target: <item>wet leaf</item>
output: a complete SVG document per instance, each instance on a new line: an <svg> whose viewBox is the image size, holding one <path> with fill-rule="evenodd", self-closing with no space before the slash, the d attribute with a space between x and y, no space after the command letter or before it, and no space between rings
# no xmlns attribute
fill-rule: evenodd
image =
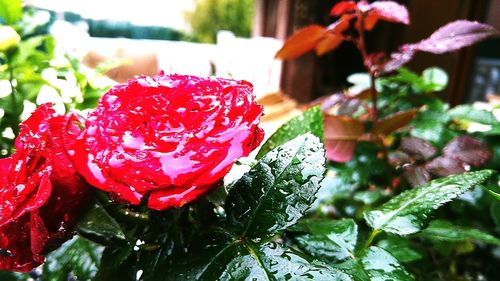
<svg viewBox="0 0 500 281"><path fill-rule="evenodd" d="M416 114L418 110L416 109L406 111L402 112L398 112L383 119L376 122L372 130L373 134L379 134L386 135L406 126L412 121Z"/></svg>
<svg viewBox="0 0 500 281"><path fill-rule="evenodd" d="M315 136L308 133L284 144L268 153L247 173L239 180L234 183L225 202L225 206L228 223L239 233L250 238L256 238L270 236L296 223L303 215L313 202L316 194L324 177L325 167L324 149L319 139Z"/></svg>
<svg viewBox="0 0 500 281"><path fill-rule="evenodd" d="M48 255L43 266L43 270L42 281L52 281L67 280L69 274L73 275L79 280L92 280L96 274L100 263L103 247L81 237L75 236L73 239L65 243L59 248Z"/></svg>
<svg viewBox="0 0 500 281"><path fill-rule="evenodd" d="M359 139L364 133L364 126L359 120L346 116L342 116L324 115L325 144L327 152L327 158L330 160L340 162L347 162L352 159L356 145Z"/></svg>
<svg viewBox="0 0 500 281"><path fill-rule="evenodd" d="M303 280L332 281L330 280L341 281L348 281L352 279L346 274L338 270L332 268L325 264L318 261L310 261L302 257L293 251L285 248L276 243L271 242L259 248L256 254L262 262L263 266L270 276L269 280L280 280L278 281L292 280L296 281Z"/></svg>
<svg viewBox="0 0 500 281"><path fill-rule="evenodd" d="M298 116L293 118L279 128L262 146L257 154L256 159L261 159L265 154L279 146L299 136L309 132L321 139L323 139L323 119L320 107L314 107L309 109Z"/></svg>
<svg viewBox="0 0 500 281"><path fill-rule="evenodd" d="M126 237L122 230L120 226L113 217L109 215L105 209L100 204L96 203L92 208L87 211L83 217L79 220L77 225L77 229L81 235L87 238L100 243L107 245L126 240Z"/></svg>
<svg viewBox="0 0 500 281"><path fill-rule="evenodd" d="M464 20L457 20L446 25L440 28L436 31L428 38L414 44L410 44L403 47L405 48L437 54L441 54L458 50L476 43L498 34L498 32L492 27L485 24Z"/></svg>
<svg viewBox="0 0 500 281"><path fill-rule="evenodd" d="M378 242L377 246L385 250L395 257L399 262L406 263L416 261L422 259L423 257L421 253L413 249L411 245L411 241L407 239L396 236L390 236L385 239Z"/></svg>
<svg viewBox="0 0 500 281"><path fill-rule="evenodd" d="M297 226L293 227L292 231L298 231L297 235L293 238L302 250L307 253L316 258L323 260L325 259L332 262L340 262L350 258L354 258L354 249L356 245L358 230L356 223L351 219L344 219L342 220L305 220L300 222Z"/></svg>
<svg viewBox="0 0 500 281"><path fill-rule="evenodd" d="M371 246L366 252L362 258L361 262L365 271L368 275L372 281L396 280L401 281L406 281L415 280L415 278L399 263L397 259L384 249L375 246Z"/></svg>
<svg viewBox="0 0 500 281"><path fill-rule="evenodd" d="M297 31L289 38L287 40L282 48L276 53L276 58L283 59L293 59L298 57L314 49L320 40L324 37L327 28L317 25L311 25L301 29Z"/></svg>
<svg viewBox="0 0 500 281"><path fill-rule="evenodd" d="M466 241L470 241L486 243L496 245L500 245L500 239L480 230L473 228L455 225L452 222L444 220L435 220L430 223L428 227L418 234L418 236L427 239L436 241L459 242Z"/></svg>
<svg viewBox="0 0 500 281"><path fill-rule="evenodd" d="M406 235L418 232L424 227L433 210L454 199L472 187L481 183L487 179L493 174L493 170L481 170L483 171L471 172L434 180L426 184L414 189L408 190L394 197L389 201L381 206L373 210L364 213L364 217L369 226L373 228L400 235Z"/></svg>

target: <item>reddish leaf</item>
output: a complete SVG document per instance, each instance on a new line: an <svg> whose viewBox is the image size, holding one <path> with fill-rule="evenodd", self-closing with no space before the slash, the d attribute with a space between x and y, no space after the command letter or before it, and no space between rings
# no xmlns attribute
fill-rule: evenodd
<svg viewBox="0 0 500 281"><path fill-rule="evenodd" d="M398 112L386 118L376 122L372 130L373 134L381 134L386 135L399 129L409 124L416 114L418 110L417 109L413 109L408 111L402 112Z"/></svg>
<svg viewBox="0 0 500 281"><path fill-rule="evenodd" d="M468 169L468 165L460 160L456 159L446 156L440 156L425 164L425 168L433 174L442 177L466 172Z"/></svg>
<svg viewBox="0 0 500 281"><path fill-rule="evenodd" d="M316 53L319 57L337 48L343 41L343 37L340 35L333 33L327 33L318 43L315 48Z"/></svg>
<svg viewBox="0 0 500 281"><path fill-rule="evenodd" d="M414 137L410 137L408 138L403 138L400 145L400 149L409 154L413 157L418 160L427 160L431 158L436 154L437 150L432 144L425 140L420 138Z"/></svg>
<svg viewBox="0 0 500 281"><path fill-rule="evenodd" d="M391 166L396 167L406 164L411 163L412 161L411 157L407 154L403 152L399 151L393 151L395 152L390 152L388 155L388 161Z"/></svg>
<svg viewBox="0 0 500 281"><path fill-rule="evenodd" d="M484 164L490 160L492 156L492 152L488 146L479 140L476 139L469 136L463 135L455 138L446 145L443 150L444 154L448 157L459 160L468 164L475 167L480 166Z"/></svg>
<svg viewBox="0 0 500 281"><path fill-rule="evenodd" d="M390 60L385 63L381 70L381 72L386 73L394 71L398 69L402 66L409 62L413 57L415 53L415 51L410 48L404 48L405 46L402 47L399 52L392 53L391 56Z"/></svg>
<svg viewBox="0 0 500 281"><path fill-rule="evenodd" d="M332 16L338 16L343 14L346 13L354 11L357 9L357 5L355 1L341 1L332 7L330 14Z"/></svg>
<svg viewBox="0 0 500 281"><path fill-rule="evenodd" d="M403 176L412 187L416 187L426 183L431 180L431 176L429 172L424 168L426 167L418 166L408 165L404 167L404 169Z"/></svg>
<svg viewBox="0 0 500 281"><path fill-rule="evenodd" d="M364 133L364 127L361 122L353 118L345 116L340 116L324 115L325 129L324 130L325 138L325 142L327 153L326 153L329 160L340 162L347 162L352 159L357 142Z"/></svg>
<svg viewBox="0 0 500 281"><path fill-rule="evenodd" d="M289 38L287 40L282 48L276 53L276 58L285 59L294 59L315 48L319 41L324 37L327 28L317 25L311 25L306 27L299 30L295 33Z"/></svg>
<svg viewBox="0 0 500 281"><path fill-rule="evenodd" d="M459 20L450 23L440 28L436 31L428 38L414 44L407 45L407 48L437 54L441 54L458 50L498 34L497 30L490 26L485 24L463 20Z"/></svg>
<svg viewBox="0 0 500 281"><path fill-rule="evenodd" d="M365 30L371 30L375 26L378 20L382 20L395 23L400 23L408 25L410 23L408 11L405 6L392 1L377 1L373 3L368 5L368 13L365 19Z"/></svg>

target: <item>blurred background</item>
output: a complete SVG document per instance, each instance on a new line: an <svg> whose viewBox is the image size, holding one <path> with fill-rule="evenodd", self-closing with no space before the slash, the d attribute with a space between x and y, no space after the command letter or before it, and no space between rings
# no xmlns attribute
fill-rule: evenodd
<svg viewBox="0 0 500 281"><path fill-rule="evenodd" d="M314 23L326 25L334 20L328 16L329 9L338 1L314 0L149 0L26 0L24 5L40 12L37 16L40 21L47 21L47 29L70 54L82 59L85 64L93 68L105 66L107 75L115 81L122 82L138 74L154 75L159 72L201 75L214 75L248 80L254 84L257 96L262 98L270 95L269 102L284 102L284 112L289 109L290 102L304 103L350 86L345 80L350 74L363 71L361 58L353 46L345 42L338 50L319 58L312 53L292 61L281 62L274 60L274 56L284 40L299 28ZM401 0L409 9L412 23L408 26L381 23L368 37L370 51L394 50L403 43L417 41L428 36L440 26L457 19L465 19L481 21L500 29L500 0ZM500 92L500 44L498 38L486 41L474 47L455 53L439 56L420 53L408 67L418 72L430 66L440 67L448 73L450 83L442 98L453 104L493 98Z"/></svg>

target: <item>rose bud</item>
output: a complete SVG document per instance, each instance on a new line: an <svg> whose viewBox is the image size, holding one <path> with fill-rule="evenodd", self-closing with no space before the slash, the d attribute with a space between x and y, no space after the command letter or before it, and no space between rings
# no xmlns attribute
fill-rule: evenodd
<svg viewBox="0 0 500 281"><path fill-rule="evenodd" d="M14 271L28 271L43 263L45 254L54 249L73 236L75 222L75 218L88 203L88 196L91 189L82 177L77 174L65 150L65 144L70 144L77 135L79 129L72 120L74 116L57 116L51 107L46 104L39 107L27 120L20 124L20 132L15 142L16 152L9 158L0 159L0 269Z"/></svg>
<svg viewBox="0 0 500 281"><path fill-rule="evenodd" d="M244 81L177 75L165 75L161 73L155 77L142 76L114 87L102 97L95 111L91 112L85 124L85 129L74 147L74 162L77 169L91 185L113 194L114 198L134 204L140 204L143 197L150 209L161 210L181 206L199 197L217 185L238 158L246 156L262 142L263 130L258 126L263 110L255 101L252 84Z"/></svg>

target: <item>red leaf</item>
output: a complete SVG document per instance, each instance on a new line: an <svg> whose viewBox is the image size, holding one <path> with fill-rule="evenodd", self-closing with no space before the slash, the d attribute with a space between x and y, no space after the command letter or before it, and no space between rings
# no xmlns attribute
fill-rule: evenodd
<svg viewBox="0 0 500 281"><path fill-rule="evenodd" d="M396 52L391 54L391 56L390 60L385 63L381 70L384 73L386 73L394 71L398 69L402 66L409 62L413 57L415 53L415 51L410 48L406 48L406 46L403 46L400 50L400 52Z"/></svg>
<svg viewBox="0 0 500 281"><path fill-rule="evenodd" d="M357 142L364 133L364 125L359 121L350 117L344 116L340 116L324 115L325 129L325 143L327 152L326 155L329 160L340 162L347 162L352 159Z"/></svg>
<svg viewBox="0 0 500 281"><path fill-rule="evenodd" d="M488 146L479 140L476 139L469 136L464 135L455 138L451 141L444 147L443 151L445 155L451 158L457 159L470 165L475 167L480 166L484 164L490 160L492 156L492 152Z"/></svg>
<svg viewBox="0 0 500 281"><path fill-rule="evenodd" d="M338 16L346 13L351 12L357 9L357 5L355 1L341 1L332 7L330 14L332 16Z"/></svg>
<svg viewBox="0 0 500 281"><path fill-rule="evenodd" d="M418 160L427 160L431 158L436 154L437 150L432 144L425 140L420 138L414 137L406 137L408 138L403 138L400 145L400 149L409 154Z"/></svg>
<svg viewBox="0 0 500 281"><path fill-rule="evenodd" d="M408 111L402 112L398 112L386 118L376 122L372 130L373 134L381 134L386 135L399 129L409 124L416 114L418 110L417 109L413 109Z"/></svg>
<svg viewBox="0 0 500 281"><path fill-rule="evenodd" d="M440 28L436 31L428 38L414 44L408 45L412 49L437 54L441 54L458 50L493 36L498 35L498 31L488 25L476 22L473 22L465 20L459 20L450 23Z"/></svg>
<svg viewBox="0 0 500 281"><path fill-rule="evenodd" d="M429 172L427 171L425 167L421 166L406 165L404 168L403 176L412 187L416 187L426 183L431 180L431 176Z"/></svg>
<svg viewBox="0 0 500 281"><path fill-rule="evenodd" d="M301 29L296 32L289 38L287 40L282 48L276 53L276 58L285 59L294 59L315 48L319 41L324 37L327 28L317 25L311 25Z"/></svg>
<svg viewBox="0 0 500 281"><path fill-rule="evenodd" d="M315 48L316 53L319 57L337 48L343 41L343 37L340 35L335 34L331 33L327 33L318 43Z"/></svg>
<svg viewBox="0 0 500 281"><path fill-rule="evenodd" d="M443 177L451 175L463 173L467 171L467 164L459 160L450 157L444 156L440 156L425 164L425 168L433 174L438 176Z"/></svg>
<svg viewBox="0 0 500 281"><path fill-rule="evenodd" d="M400 23L408 25L410 23L408 11L405 6L392 1L377 1L367 6L368 13L365 19L365 30L371 30L375 26L378 20L382 20L395 23Z"/></svg>

